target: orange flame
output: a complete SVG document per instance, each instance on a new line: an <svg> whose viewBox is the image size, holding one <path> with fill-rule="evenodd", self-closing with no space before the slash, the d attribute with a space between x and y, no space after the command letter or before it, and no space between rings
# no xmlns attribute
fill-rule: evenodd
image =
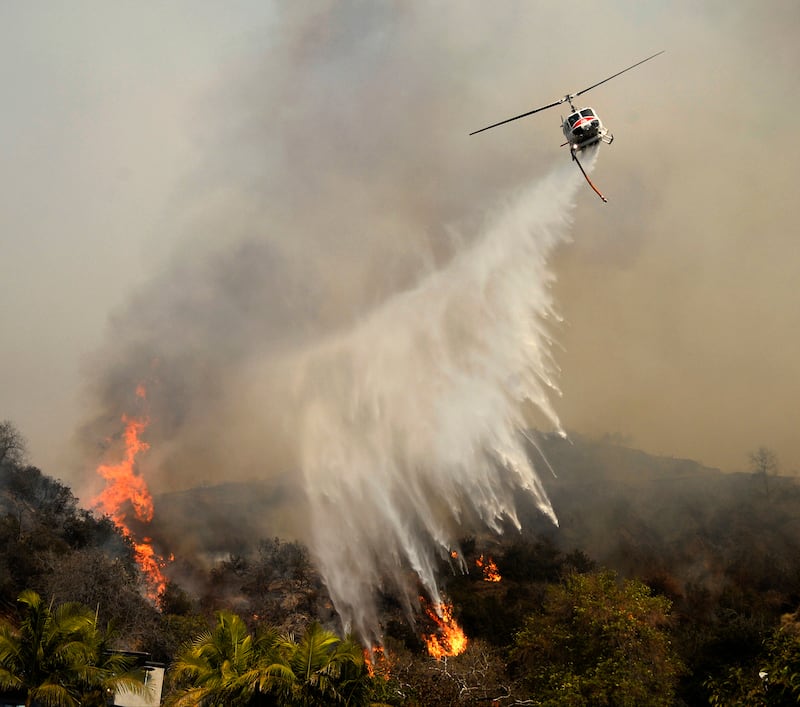
<svg viewBox="0 0 800 707"><path fill-rule="evenodd" d="M452 614L453 608L451 604L445 602L431 606L421 597L419 598L426 613L438 627L437 633L422 636L429 655L439 660L443 658L460 655L466 650L468 641L462 629L455 620Z"/></svg>
<svg viewBox="0 0 800 707"><path fill-rule="evenodd" d="M166 587L166 579L162 571L165 564L163 558L156 554L149 538L135 539L127 523L127 511L129 503L137 520L148 524L153 518L153 499L145 481L136 471L136 458L151 446L140 438L149 423L148 417L136 418L123 414L121 419L124 426L122 438L124 443L123 459L115 464L100 464L96 472L106 480L106 488L93 500L93 506L110 517L119 530L133 543L136 561L147 579L149 599L155 600ZM137 398L144 399L146 395L145 387L140 384L136 389Z"/></svg>
<svg viewBox="0 0 800 707"><path fill-rule="evenodd" d="M483 581L492 582L500 582L502 578L497 567L497 566L491 557L485 557L481 555L476 561L476 566L483 571Z"/></svg>
<svg viewBox="0 0 800 707"><path fill-rule="evenodd" d="M377 676L387 680L390 676L390 662L383 645L377 645L369 649L364 649L363 654L364 661L369 677L374 678Z"/></svg>
<svg viewBox="0 0 800 707"><path fill-rule="evenodd" d="M150 422L147 418L133 418L123 415L121 419L125 427L123 434L124 446L124 459L116 464L101 464L97 469L97 473L107 480L107 486L94 501L94 505L105 514L109 515L118 527L128 529L125 525L126 516L125 503L129 502L133 508L136 518L144 522L149 522L152 518L153 510L152 497L143 478L134 471L136 457L149 449L149 444L139 438Z"/></svg>

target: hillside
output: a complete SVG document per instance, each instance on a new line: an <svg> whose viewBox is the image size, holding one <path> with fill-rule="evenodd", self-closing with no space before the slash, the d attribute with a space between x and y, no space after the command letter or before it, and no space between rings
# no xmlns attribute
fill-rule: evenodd
<svg viewBox="0 0 800 707"><path fill-rule="evenodd" d="M526 516L532 530L548 536L561 548L580 548L597 562L630 575L645 577L669 573L683 586L691 584L720 588L720 582L743 579L737 573L766 574L776 586L795 587L794 558L800 556L800 488L795 478L775 476L765 480L749 473L724 473L689 460L651 456L640 451L584 439L568 441L552 436L545 440L542 448L557 475L543 479L561 524L557 530L532 514Z"/></svg>
<svg viewBox="0 0 800 707"><path fill-rule="evenodd" d="M524 537L545 537L565 552L578 548L596 562L629 575L646 576L669 572L684 586L688 583L715 586L723 579L723 557L740 565L771 567L777 582L788 569L785 559L792 555L800 557L800 487L793 477L770 477L767 491L763 479L747 473L725 473L690 460L656 456L614 444L577 437L566 440L556 436L546 436L539 445L554 473L538 460L543 480L560 522L556 528L524 498L519 499ZM157 496L155 517L148 531L170 551L207 562L253 549L260 539L274 537L296 539L292 529L297 527L297 515L304 513L301 495L286 481L228 483ZM516 534L512 529L504 540L511 543Z"/></svg>
<svg viewBox="0 0 800 707"><path fill-rule="evenodd" d="M261 538L277 537L294 539L295 516L304 506L298 491L283 480L273 481L233 482L210 486L206 485L183 491L157 495L154 499L154 518L147 531L155 540L163 542L170 552L203 558L208 561L253 548Z"/></svg>
<svg viewBox="0 0 800 707"><path fill-rule="evenodd" d="M520 629L537 622L546 627L527 635L552 661L552 671L564 669L563 654L594 639L598 649L585 655L591 665L610 639L589 626L572 627L574 601L586 602L588 616L600 619L615 602L625 619L650 632L663 654L689 668L680 674L661 671L684 704L707 704L710 695L727 695L731 704L760 686L758 672L765 663L800 672L800 645L785 631L800 631L795 613L800 603L800 488L794 478L723 473L688 460L658 457L616 445L579 438L546 437L538 441L554 472L542 478L561 524L555 527L524 496L519 498L520 533L510 527L502 537L465 531L460 550L470 573L453 573L447 558L442 560L440 580L472 648L443 667L429 658L422 639L436 629L434 618L419 615L414 626L393 596L380 593L381 629L399 667L392 678L400 682L390 704L480 704L501 694L509 705L536 682L538 657L523 669L518 661ZM308 550L290 531L310 521L308 510L290 477L266 482L228 483L157 496L153 523L137 529L151 537L158 554L175 556L166 566L169 582L155 603L147 598L132 544L109 521L80 508L70 489L34 468L13 460L0 463L0 612L13 615L16 596L26 587L59 600L81 602L120 627L121 648L147 652L165 664L221 610L233 610L252 623L301 634L314 618L329 627L339 626L333 606ZM488 582L476 566L488 557L495 562L502 581ZM578 642L547 650L550 637ZM466 680L475 682L467 702L460 697ZM608 568L631 582L608 579ZM617 664L630 665L629 654Z"/></svg>

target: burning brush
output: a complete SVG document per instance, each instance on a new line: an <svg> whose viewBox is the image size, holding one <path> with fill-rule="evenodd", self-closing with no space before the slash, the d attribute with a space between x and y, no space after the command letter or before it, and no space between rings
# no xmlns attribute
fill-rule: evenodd
<svg viewBox="0 0 800 707"><path fill-rule="evenodd" d="M484 581L489 582L500 582L502 578L496 564L491 557L482 555L476 559L476 565L482 572Z"/></svg>
<svg viewBox="0 0 800 707"><path fill-rule="evenodd" d="M93 507L109 517L120 531L133 543L136 561L143 573L147 583L147 595L154 602L167 586L163 568L167 562L154 551L150 537L136 538L128 524L128 511L132 508L135 518L140 522L149 523L153 516L153 503L152 496L145 481L136 468L137 458L149 449L149 444L142 439L142 435L150 423L146 415L135 417L123 413L121 420L124 426L122 437L124 448L120 462L100 464L96 472L106 480L106 487L92 502ZM140 384L136 390L136 396L143 403L146 399L146 388Z"/></svg>
<svg viewBox="0 0 800 707"><path fill-rule="evenodd" d="M468 642L466 635L453 616L453 605L447 602L432 605L420 596L421 604L426 614L434 623L437 627L437 631L432 634L422 634L429 655L437 660L462 654L466 650Z"/></svg>

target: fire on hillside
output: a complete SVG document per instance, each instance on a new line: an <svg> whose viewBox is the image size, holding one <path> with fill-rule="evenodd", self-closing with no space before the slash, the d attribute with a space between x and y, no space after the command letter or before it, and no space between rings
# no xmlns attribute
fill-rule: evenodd
<svg viewBox="0 0 800 707"><path fill-rule="evenodd" d="M489 582L500 582L502 578L496 564L492 558L482 554L476 560L476 566L483 572L483 580Z"/></svg>
<svg viewBox="0 0 800 707"><path fill-rule="evenodd" d="M436 632L431 634L423 634L422 638L430 655L438 660L462 654L467 648L468 640L463 630L453 617L453 605L447 602L432 605L420 596L421 604L426 614L437 626Z"/></svg>
<svg viewBox="0 0 800 707"><path fill-rule="evenodd" d="M141 438L149 423L148 415L134 416L123 414L121 420L124 427L122 434L123 447L121 460L115 463L102 463L97 468L97 473L106 480L106 487L92 502L93 507L109 517L134 547L136 561L143 573L147 584L147 596L154 602L167 586L163 571L167 561L155 552L150 537L136 538L129 525L128 516L130 508L138 522L149 523L153 516L153 499L146 482L137 469L137 458L149 449L150 445ZM136 396L142 405L146 399L146 388L140 384L136 390Z"/></svg>

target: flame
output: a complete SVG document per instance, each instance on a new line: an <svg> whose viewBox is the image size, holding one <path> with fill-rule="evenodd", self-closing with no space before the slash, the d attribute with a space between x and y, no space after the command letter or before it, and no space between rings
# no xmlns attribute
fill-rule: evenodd
<svg viewBox="0 0 800 707"><path fill-rule="evenodd" d="M462 629L454 619L452 613L453 609L452 604L444 602L431 606L421 597L419 598L426 613L438 627L437 633L422 636L429 655L439 660L443 658L460 655L466 650L468 641Z"/></svg>
<svg viewBox="0 0 800 707"><path fill-rule="evenodd" d="M500 582L502 578L497 567L497 566L491 557L485 557L481 555L476 561L476 566L483 571L483 581L492 582Z"/></svg>
<svg viewBox="0 0 800 707"><path fill-rule="evenodd" d="M376 645L369 649L364 649L363 654L364 661L369 677L374 678L377 676L387 680L390 676L390 662L383 645Z"/></svg>
<svg viewBox="0 0 800 707"><path fill-rule="evenodd" d="M139 438L149 423L148 418L131 418L123 414L121 419L125 427L123 434L124 448L124 459L116 464L101 464L97 469L97 473L107 481L107 486L94 501L94 505L105 514L109 515L118 527L127 529L125 502L131 502L136 518L146 523L152 519L153 509L152 497L143 478L136 473L134 469L137 456L149 449L149 444Z"/></svg>
<svg viewBox="0 0 800 707"><path fill-rule="evenodd" d="M153 499L144 479L136 470L136 458L149 449L150 445L141 438L149 423L148 417L133 417L123 414L121 420L124 426L122 437L124 448L123 459L117 463L100 464L96 472L106 480L106 487L92 502L93 506L111 519L119 530L133 543L136 561L145 576L148 586L147 595L154 601L166 588L166 579L163 573L165 562L154 550L150 538L136 539L127 523L127 515L129 506L139 521L149 523L153 516ZM136 389L136 398L145 399L146 389L141 383Z"/></svg>

